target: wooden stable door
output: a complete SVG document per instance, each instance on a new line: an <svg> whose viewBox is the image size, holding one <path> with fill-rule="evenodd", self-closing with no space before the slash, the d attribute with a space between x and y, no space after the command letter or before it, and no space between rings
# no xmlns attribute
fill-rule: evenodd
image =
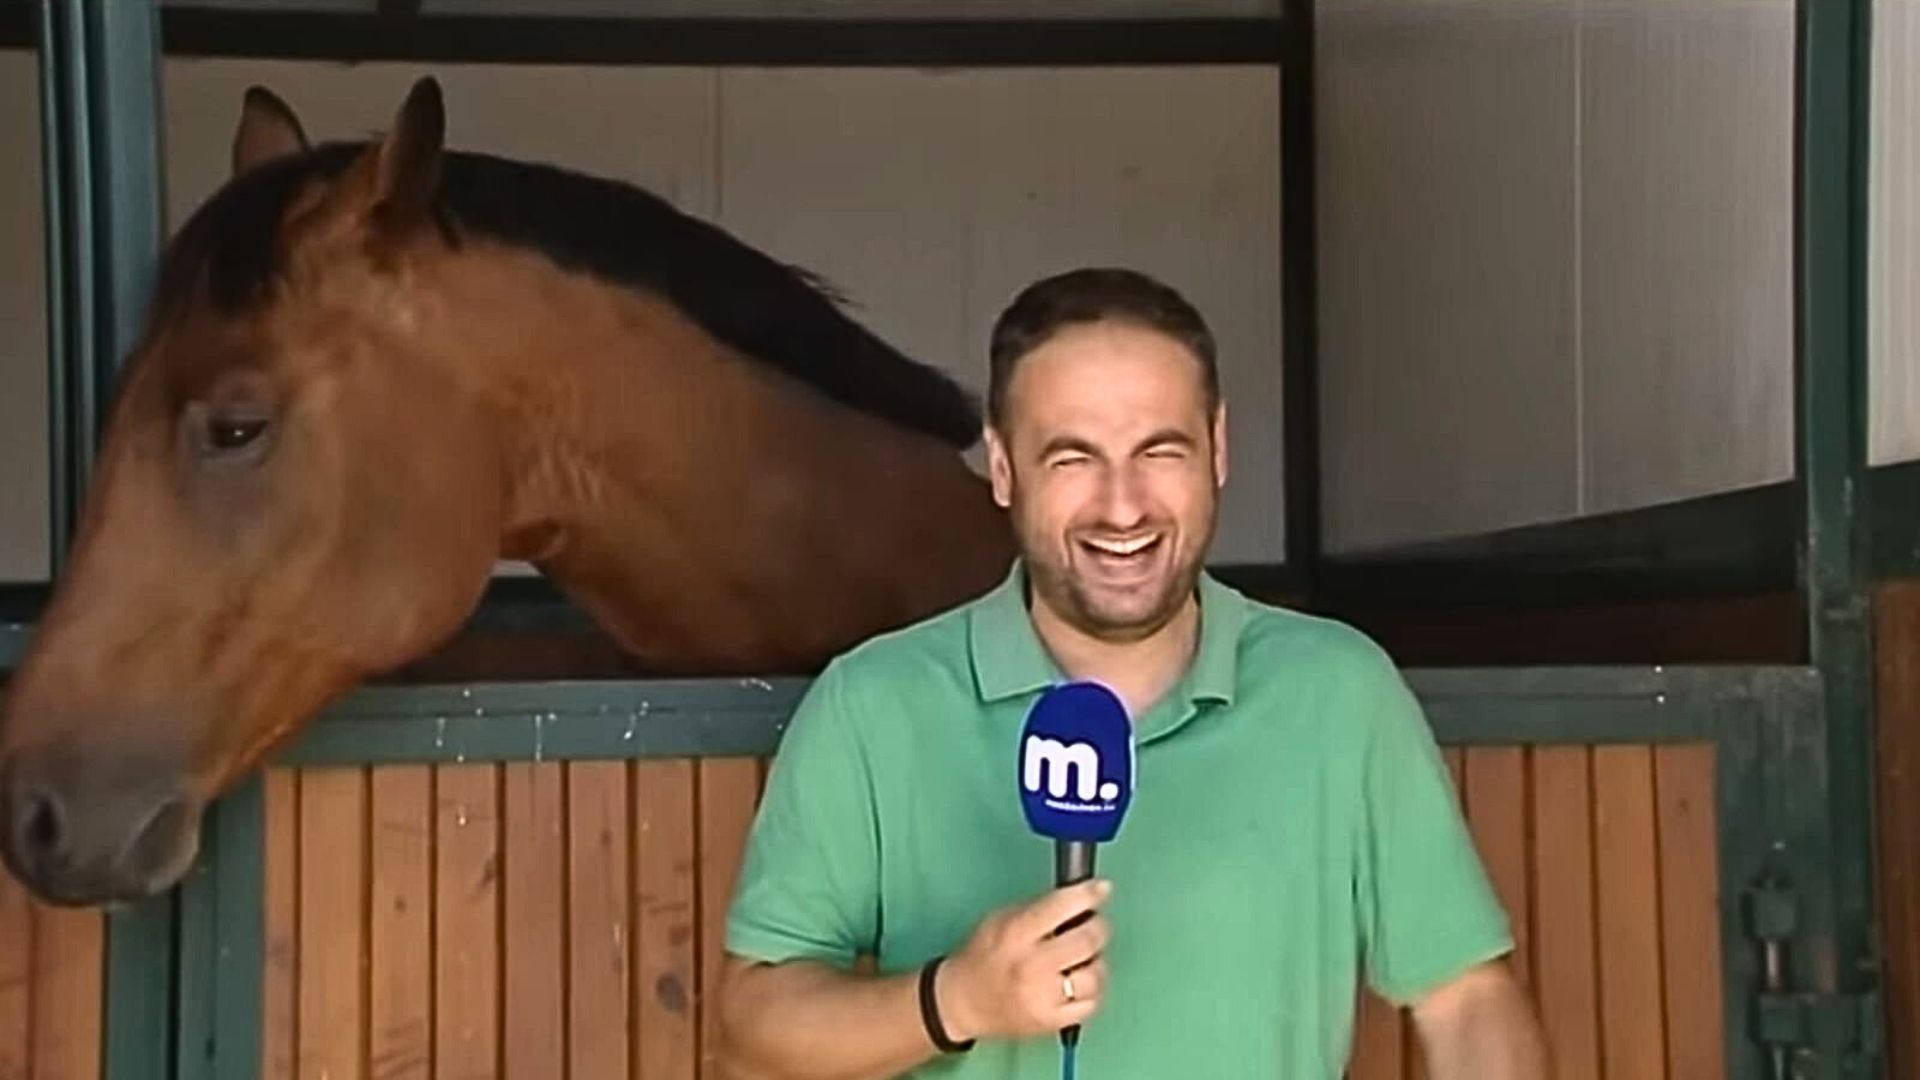
<svg viewBox="0 0 1920 1080"><path fill-rule="evenodd" d="M279 770L269 777L264 1075L275 1080L465 1080L476 1077L622 1077L663 1080L715 1077L709 991L720 956L725 907L763 773L754 758ZM1517 971L1539 1001L1564 1080L1706 1080L1723 1076L1712 747L1703 744L1452 748L1447 752L1475 837L1518 932ZM1369 997L1361 1004L1353 1080L1423 1077L1417 1040L1405 1019Z"/></svg>

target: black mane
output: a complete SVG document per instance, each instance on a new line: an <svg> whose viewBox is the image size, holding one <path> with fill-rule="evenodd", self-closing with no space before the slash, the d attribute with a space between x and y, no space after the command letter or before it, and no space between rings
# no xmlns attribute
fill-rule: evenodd
<svg viewBox="0 0 1920 1080"><path fill-rule="evenodd" d="M550 166L450 150L443 154L439 211L453 227L539 251L561 265L665 296L716 337L849 405L966 448L979 436L980 418L974 399L939 370L906 357L845 314L823 283L807 272L776 261L711 224L683 213L664 200L633 185ZM257 301L278 269L275 240L284 207L305 182L340 175L365 144L333 143L253 169L225 186L193 215L170 246L160 272L160 302L185 296L191 283L204 280L215 306L238 311Z"/></svg>

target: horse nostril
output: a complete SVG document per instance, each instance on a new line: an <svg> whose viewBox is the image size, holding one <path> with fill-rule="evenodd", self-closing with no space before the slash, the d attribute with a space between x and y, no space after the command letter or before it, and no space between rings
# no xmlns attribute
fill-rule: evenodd
<svg viewBox="0 0 1920 1080"><path fill-rule="evenodd" d="M32 865L45 866L59 859L64 853L66 834L65 821L58 803L45 792L29 791L18 805L17 848L20 855Z"/></svg>

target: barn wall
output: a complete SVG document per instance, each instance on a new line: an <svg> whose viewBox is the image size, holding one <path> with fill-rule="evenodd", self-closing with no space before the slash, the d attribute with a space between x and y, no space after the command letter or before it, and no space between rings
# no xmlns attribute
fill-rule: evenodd
<svg viewBox="0 0 1920 1080"><path fill-rule="evenodd" d="M1370 0L1324 5L1319 17L1321 374L1328 548L1348 552L1639 507L1784 479L1791 474L1791 181L1793 6L1788 0L1676 4L1634 0L1532 0L1526 4Z"/></svg>
<svg viewBox="0 0 1920 1080"><path fill-rule="evenodd" d="M39 136L38 72L31 53L0 50L0 145L10 149L0 157L0 582L43 580L48 568L48 479L46 449L46 339Z"/></svg>
<svg viewBox="0 0 1920 1080"><path fill-rule="evenodd" d="M726 69L448 65L431 68L446 89L451 144L548 160L636 181L784 258L818 269L856 302L855 314L898 345L984 390L984 343L992 318L1022 283L1085 262L1126 262L1162 275L1187 292L1216 326L1232 413L1235 459L1216 556L1224 562L1278 562L1282 553L1278 72L1267 68L1211 68L976 71ZM45 571L44 352L37 113L30 53L0 53L0 89L11 90L0 110L0 131L19 151L0 164L0 361L0 577L39 578ZM249 83L266 83L291 101L313 138L352 137L386 125L410 82L428 69L407 65L169 59L165 66L167 205L174 226L223 179L240 95Z"/></svg>
<svg viewBox="0 0 1920 1080"><path fill-rule="evenodd" d="M1920 72L1920 4L1914 0L1876 0L1872 72L1869 337L1871 394L1870 459L1876 465L1920 459L1920 313L1914 309L1920 300L1920 127Z"/></svg>

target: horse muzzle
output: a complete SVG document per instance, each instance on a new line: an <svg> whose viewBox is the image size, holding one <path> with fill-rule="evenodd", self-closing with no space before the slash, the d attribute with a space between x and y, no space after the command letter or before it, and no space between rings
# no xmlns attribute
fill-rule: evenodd
<svg viewBox="0 0 1920 1080"><path fill-rule="evenodd" d="M155 747L91 748L81 753L71 746L55 745L19 750L0 761L0 860L18 881L44 903L59 906L90 906L138 902L164 891L184 875L196 852L201 803L188 792L184 756Z"/></svg>

